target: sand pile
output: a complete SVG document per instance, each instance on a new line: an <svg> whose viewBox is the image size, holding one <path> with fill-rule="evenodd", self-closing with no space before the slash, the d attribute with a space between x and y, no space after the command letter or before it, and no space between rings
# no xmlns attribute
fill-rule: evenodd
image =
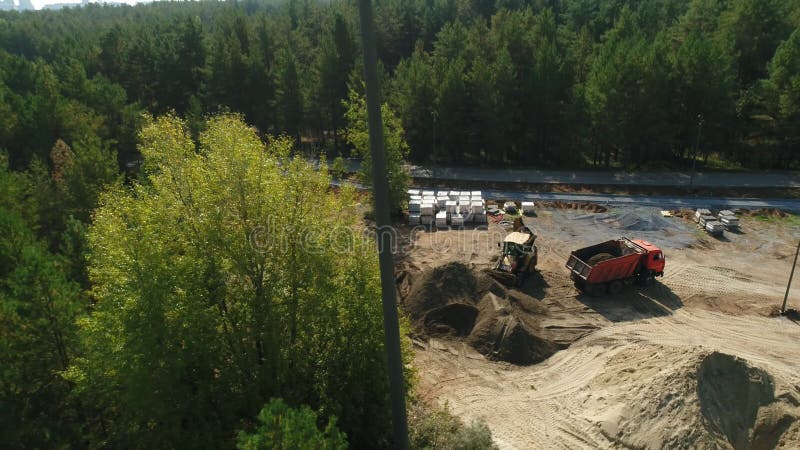
<svg viewBox="0 0 800 450"><path fill-rule="evenodd" d="M547 314L547 310L538 304L536 300L518 291L510 291L485 273L473 270L460 263L452 262L442 266L424 271L414 276L407 293L401 292L403 308L416 332L425 337L432 337L463 340L487 357L519 364L530 364L544 360L561 348L547 336L547 332L540 327L539 319Z"/></svg>
<svg viewBox="0 0 800 450"><path fill-rule="evenodd" d="M717 448L750 449L797 448L800 443L800 411L797 406L800 395L795 388L788 387L794 391L777 396L774 379L767 372L731 355L694 348L673 348L650 345L641 348L625 350L609 359L603 371L590 383L584 404L587 411L603 411L600 416L586 417L597 422L602 433L609 439L624 447L639 448Z"/></svg>

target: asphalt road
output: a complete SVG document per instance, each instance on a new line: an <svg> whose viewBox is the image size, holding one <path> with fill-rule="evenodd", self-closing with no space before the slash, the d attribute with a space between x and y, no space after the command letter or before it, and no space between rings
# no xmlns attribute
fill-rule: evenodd
<svg viewBox="0 0 800 450"><path fill-rule="evenodd" d="M733 173L729 172L698 172L692 177L690 172L638 172L616 171L560 171L516 169L457 168L449 167L428 167L409 165L413 177L419 179L462 180L472 181L569 184L612 185L679 186L714 187L800 187L800 172L786 172L782 171Z"/></svg>
<svg viewBox="0 0 800 450"><path fill-rule="evenodd" d="M527 182L532 183L597 184L644 185L657 186L689 186L689 173L673 172L650 173L573 171L509 170L463 168L437 168L410 166L412 176L419 180L429 179L450 180ZM748 209L775 208L800 214L800 200L773 198L741 198L666 196L556 193L503 190L481 190L486 198L506 199L513 200L587 202L612 205L651 206L665 209L696 208L724 209L729 208L744 208ZM693 186L722 187L800 187L800 172L751 172L747 173L697 173L693 181ZM358 170L358 161L350 161L352 171ZM414 186L421 189L437 190L429 187Z"/></svg>
<svg viewBox="0 0 800 450"><path fill-rule="evenodd" d="M587 202L610 205L649 206L657 207L667 210L685 208L731 209L736 208L754 209L763 208L775 208L800 214L800 200L784 199L756 199L740 198L706 197L653 196L635 195L578 194L547 193L510 191L482 190L484 197L522 201L548 201Z"/></svg>

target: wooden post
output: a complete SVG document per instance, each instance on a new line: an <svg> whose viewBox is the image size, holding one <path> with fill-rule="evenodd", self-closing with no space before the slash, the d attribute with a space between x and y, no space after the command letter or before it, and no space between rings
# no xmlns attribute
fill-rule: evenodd
<svg viewBox="0 0 800 450"><path fill-rule="evenodd" d="M794 272L798 257L798 254L800 254L800 242L798 242L798 245L789 278L783 302L781 309L781 314L786 312L787 301L791 285Z"/></svg>

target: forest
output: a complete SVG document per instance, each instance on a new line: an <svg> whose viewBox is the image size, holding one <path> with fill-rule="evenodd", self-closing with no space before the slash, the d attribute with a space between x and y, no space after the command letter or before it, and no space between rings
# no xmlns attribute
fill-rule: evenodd
<svg viewBox="0 0 800 450"><path fill-rule="evenodd" d="M160 2L132 7L91 5L54 11L0 12L0 435L6 448L387 448L391 443L378 268L373 241L364 235L363 196L348 187L331 190L331 172L306 158L359 157L369 169L357 5L354 1L265 0L237 2ZM402 162L491 167L684 169L692 166L729 169L797 169L800 156L800 0L381 0L374 2L383 112L393 187L407 182ZM405 348L412 445L417 448L490 448L489 432L482 423L467 424L416 402L409 348ZM394 204L405 190L393 189Z"/></svg>
<svg viewBox="0 0 800 450"><path fill-rule="evenodd" d="M723 168L795 169L800 135L800 2L796 0L480 0L377 0L376 25L384 99L402 122L412 162L450 165L560 167L688 168L694 157L707 164L709 157ZM264 135L289 135L309 154L350 155L352 148L342 137L349 90L359 86L361 55L357 12L354 1L269 0L240 2L162 2L134 7L90 6L61 10L0 14L0 147L8 152L12 168L25 168L35 156L43 161L56 139L116 151L120 165L135 165L140 158L135 145L142 112L161 114L171 111L186 119L194 136L203 128L206 115L223 111L240 113Z"/></svg>

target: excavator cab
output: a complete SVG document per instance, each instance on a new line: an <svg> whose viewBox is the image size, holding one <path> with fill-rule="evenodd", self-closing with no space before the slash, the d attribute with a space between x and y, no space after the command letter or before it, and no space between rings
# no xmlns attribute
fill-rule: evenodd
<svg viewBox="0 0 800 450"><path fill-rule="evenodd" d="M500 262L504 271L514 272L519 263L524 260L531 261L536 257L536 248L534 244L535 235L521 232L513 232L506 236L502 244L501 260Z"/></svg>

